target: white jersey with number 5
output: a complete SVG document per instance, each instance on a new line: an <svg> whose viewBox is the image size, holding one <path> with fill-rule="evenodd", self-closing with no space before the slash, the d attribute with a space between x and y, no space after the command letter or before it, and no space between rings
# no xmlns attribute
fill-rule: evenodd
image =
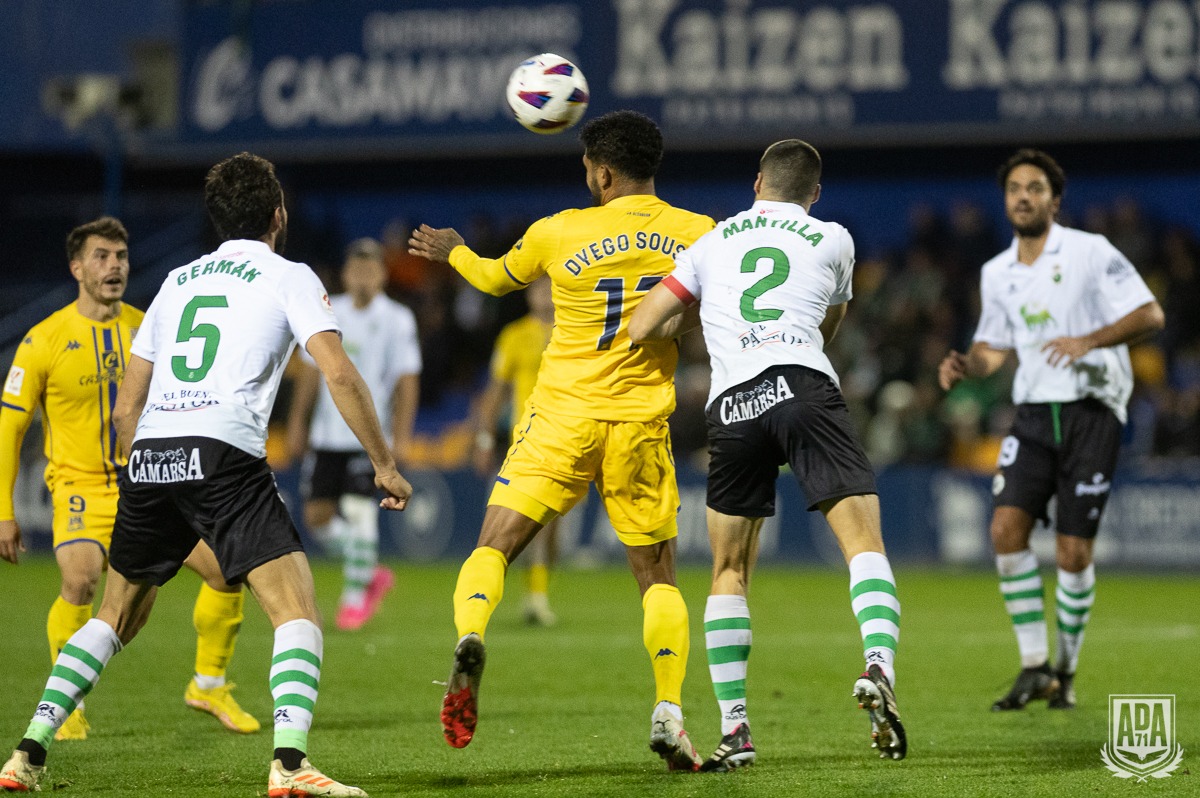
<svg viewBox="0 0 1200 798"><path fill-rule="evenodd" d="M268 421L285 366L296 343L302 346L318 331L340 331L324 286L308 266L283 259L260 241L234 240L225 242L216 251L170 273L150 307L130 351L154 364L148 399L137 426L135 439L191 436L212 437L260 457L264 456Z"/></svg>
<svg viewBox="0 0 1200 798"><path fill-rule="evenodd" d="M712 365L712 380L708 404L727 389L752 378L768 368L778 365L800 365L825 373L838 385L838 377L823 350L824 340L819 328L828 307L849 301L854 258L853 240L844 226L810 217L799 204L757 200L750 209L723 221L675 259L676 269L664 282L685 303L701 300L700 317Z"/></svg>

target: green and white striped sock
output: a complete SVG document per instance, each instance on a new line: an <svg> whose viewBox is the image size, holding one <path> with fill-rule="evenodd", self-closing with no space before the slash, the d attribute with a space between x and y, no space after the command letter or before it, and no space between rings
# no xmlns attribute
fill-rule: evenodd
<svg viewBox="0 0 1200 798"><path fill-rule="evenodd" d="M24 737L33 740L48 749L57 730L94 687L107 663L122 646L113 628L103 621L92 618L71 637L59 653L38 706Z"/></svg>
<svg viewBox="0 0 1200 798"><path fill-rule="evenodd" d="M866 665L878 664L891 683L895 684L894 662L899 635L900 609L893 573L886 555L878 552L863 552L852 558L849 564L852 609L860 626Z"/></svg>
<svg viewBox="0 0 1200 798"><path fill-rule="evenodd" d="M1032 550L1028 548L1019 552L997 555L996 560L1001 592L1017 638L1022 668L1040 667L1048 661L1047 623L1045 619L1043 585L1036 556Z"/></svg>
<svg viewBox="0 0 1200 798"><path fill-rule="evenodd" d="M308 732L311 727L318 691L323 650L323 636L321 630L309 620L301 619L282 624L275 630L274 651L270 672L270 687L274 702L274 745L275 749L292 748L306 753Z"/></svg>
<svg viewBox="0 0 1200 798"><path fill-rule="evenodd" d="M720 710L722 735L730 734L740 724L748 722L746 707L746 681L748 661L752 640L749 611L746 597L739 595L710 595L706 604L704 622L707 654L711 679Z"/></svg>
<svg viewBox="0 0 1200 798"><path fill-rule="evenodd" d="M379 508L372 498L348 494L341 499L340 509L347 522L344 541L343 589L340 601L341 606L361 607L365 602L367 588L373 577L378 560Z"/></svg>
<svg viewBox="0 0 1200 798"><path fill-rule="evenodd" d="M1058 569L1056 593L1058 637L1057 670L1064 673L1075 674L1085 629L1095 597L1095 574L1094 565L1090 564L1082 572L1073 573Z"/></svg>

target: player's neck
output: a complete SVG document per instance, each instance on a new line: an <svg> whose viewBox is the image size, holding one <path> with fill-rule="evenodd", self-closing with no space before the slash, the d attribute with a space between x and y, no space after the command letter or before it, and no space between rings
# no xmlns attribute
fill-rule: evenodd
<svg viewBox="0 0 1200 798"><path fill-rule="evenodd" d="M361 310L367 308L378 294L363 295L355 294L351 294L352 304L355 309Z"/></svg>
<svg viewBox="0 0 1200 798"><path fill-rule="evenodd" d="M602 196L601 206L621 197L643 195L656 196L654 179L644 181L621 180L613 182L607 191Z"/></svg>
<svg viewBox="0 0 1200 798"><path fill-rule="evenodd" d="M1049 224L1045 231L1037 236L1027 236L1017 234L1018 261L1025 265L1032 265L1042 253L1049 235L1050 229Z"/></svg>
<svg viewBox="0 0 1200 798"><path fill-rule="evenodd" d="M76 304L78 312L86 318L92 321L103 323L111 321L119 316L122 308L122 302L119 300L109 303L100 302L85 293L81 292Z"/></svg>

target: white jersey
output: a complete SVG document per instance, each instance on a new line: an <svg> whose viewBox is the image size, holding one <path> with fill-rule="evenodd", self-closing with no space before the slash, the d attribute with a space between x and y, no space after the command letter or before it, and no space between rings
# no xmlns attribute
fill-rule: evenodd
<svg viewBox="0 0 1200 798"><path fill-rule="evenodd" d="M828 308L850 300L855 247L848 231L840 225L815 219L798 204L759 200L751 208L724 221L675 258L676 268L665 283L687 304L701 299L700 316L713 371L708 405L724 391L776 365L800 365L822 372L838 384L838 377L823 350L824 340L819 328Z"/></svg>
<svg viewBox="0 0 1200 798"><path fill-rule="evenodd" d="M1050 366L1041 347L1054 338L1085 336L1116 321L1155 299L1134 267L1105 237L1053 224L1042 253L1031 266L1019 262L1016 239L1008 249L984 264L981 276L982 313L974 340L998 349L1016 349L1019 363L1013 386L1014 403L1070 402L1090 397L1104 402L1124 424L1134 380L1127 345L1092 350L1071 365Z"/></svg>
<svg viewBox="0 0 1200 798"><path fill-rule="evenodd" d="M343 346L365 381L373 397L377 414L386 435L390 436L391 426L389 422L395 384L404 375L419 374L422 366L415 318L411 310L383 295L377 295L364 309L355 308L351 296L341 294L330 298L343 335ZM310 443L314 450L362 451L362 446L337 409L325 383L322 378L311 424Z"/></svg>
<svg viewBox="0 0 1200 798"><path fill-rule="evenodd" d="M148 399L137 426L135 439L190 436L201 436L223 441L255 456L264 457L268 422L285 366L297 341L303 347L311 336L322 331L340 331L323 284L308 266L285 260L260 241L234 240L225 242L216 251L170 273L152 302L130 351L154 364Z"/></svg>

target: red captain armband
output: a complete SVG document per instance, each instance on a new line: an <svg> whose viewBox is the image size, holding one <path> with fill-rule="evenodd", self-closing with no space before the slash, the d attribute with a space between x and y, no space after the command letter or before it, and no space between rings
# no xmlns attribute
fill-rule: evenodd
<svg viewBox="0 0 1200 798"><path fill-rule="evenodd" d="M660 282L667 288L682 302L689 307L696 304L699 301L672 275L668 275Z"/></svg>

